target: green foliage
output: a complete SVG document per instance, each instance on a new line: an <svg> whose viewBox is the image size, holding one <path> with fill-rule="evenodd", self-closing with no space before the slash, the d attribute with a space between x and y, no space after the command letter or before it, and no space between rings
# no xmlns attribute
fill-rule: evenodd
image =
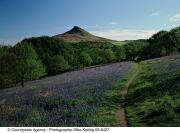
<svg viewBox="0 0 180 133"><path fill-rule="evenodd" d="M141 59L147 59L152 58L159 57L167 55L180 53L180 27L176 27L178 28L173 29L170 31L169 32L165 31L161 31L153 35L148 41L151 44L145 48L144 51L141 52Z"/></svg>
<svg viewBox="0 0 180 133"><path fill-rule="evenodd" d="M126 60L131 60L136 61L141 60L142 57L144 57L144 55L141 55L142 51L144 51L144 49L148 47L149 43L148 44L147 40L136 40L138 41L133 41L123 46L123 47L125 50Z"/></svg>
<svg viewBox="0 0 180 133"><path fill-rule="evenodd" d="M24 86L24 81L29 80L37 79L45 75L45 69L41 62L38 58L38 56L35 51L31 46L30 44L26 43L20 43L22 44L18 44L14 47L14 51L16 56L16 60L15 65L16 63L15 70L17 80L21 82L22 86Z"/></svg>
<svg viewBox="0 0 180 133"><path fill-rule="evenodd" d="M80 57L80 61L82 65L83 63L83 66L88 66L92 64L93 62L89 54L85 52L81 52Z"/></svg>
<svg viewBox="0 0 180 133"><path fill-rule="evenodd" d="M169 36L169 32L165 31L161 31L159 32L156 34L155 34L149 39L150 45L149 50L150 48L150 56L151 58L156 57L162 56L164 55L168 55L168 54L173 52L173 48L172 45L169 44L171 44ZM155 49L157 50L154 50Z"/></svg>
<svg viewBox="0 0 180 133"><path fill-rule="evenodd" d="M110 49L106 49L105 51L104 49L104 54L103 55L105 59L105 61L106 63L111 62L115 60L115 56L112 50Z"/></svg>
<svg viewBox="0 0 180 133"><path fill-rule="evenodd" d="M49 67L49 73L54 74L55 74L59 73L64 72L70 69L70 67L68 63L64 58L64 57L60 55L56 55L52 58L51 62L48 67Z"/></svg>
<svg viewBox="0 0 180 133"><path fill-rule="evenodd" d="M93 65L100 64L104 63L103 62L103 57L101 56L103 52L104 51L98 48L91 48L93 49L89 49L88 52L89 53L91 58L92 58L93 61Z"/></svg>
<svg viewBox="0 0 180 133"><path fill-rule="evenodd" d="M121 61L126 59L126 55L124 47L115 47L113 50L115 54L115 56L117 61Z"/></svg>
<svg viewBox="0 0 180 133"><path fill-rule="evenodd" d="M150 39L146 40L142 40L130 41L124 45L121 46L124 50L126 58L124 59L127 60L139 61L143 60L158 57L165 56L167 55L180 53L180 27L177 27L168 32L169 31L161 31L153 35ZM123 55L122 53L121 56Z"/></svg>
<svg viewBox="0 0 180 133"><path fill-rule="evenodd" d="M16 67L15 63L16 61L16 57L14 53L12 51L12 47L2 46L4 47L0 47L0 88L11 87L11 85L15 83L16 81L16 79L14 69Z"/></svg>
<svg viewBox="0 0 180 133"><path fill-rule="evenodd" d="M76 69L83 66L84 67L91 65L101 64L114 61L115 60L121 60L121 58L124 58L124 55L121 55L121 53L124 54L122 50L122 49L118 46L114 46L113 44L104 42L89 42L69 43L63 41L56 38L48 37L37 37L39 38L34 38L26 39L22 42L28 42L32 43L33 48L35 49L37 53L40 57L44 65L47 67L47 71L48 75L58 74L64 71L53 71L58 69L54 67L58 66L56 65L52 65L55 56L59 55L63 56L65 61L70 67L65 68L65 71ZM117 48L121 49L121 51L116 50L116 48Z"/></svg>
<svg viewBox="0 0 180 133"><path fill-rule="evenodd" d="M171 39L170 38L171 42L171 43L176 50L180 53L180 27L176 27L178 28L175 28L170 31L170 35L169 35Z"/></svg>
<svg viewBox="0 0 180 133"><path fill-rule="evenodd" d="M10 76L10 75L6 78L0 78L4 80L6 79L10 81L2 81L10 85L14 83L21 82L23 86L24 81L29 80L37 79L43 76L47 73L47 75L53 75L57 74L82 67L112 62L116 60L120 61L125 59L125 53L123 48L119 47L107 42L89 42L69 43L65 42L56 38L43 36L45 37L41 37L25 39L20 43L11 48L7 48L9 52L6 58L3 56L4 59L0 61L6 60L6 64L4 62L0 64L7 65L14 68L3 67L8 69L9 73L12 73L16 76ZM9 62L10 55L13 61ZM1 74L1 77L6 77L5 76ZM11 77L15 78L15 80L10 78ZM46 72L44 71L46 67ZM13 72L10 71L13 70Z"/></svg>
<svg viewBox="0 0 180 133"><path fill-rule="evenodd" d="M51 59L51 58L55 56L56 55L60 54L66 58L64 55L72 55L73 57L74 53L72 52L74 52L71 46L67 43L63 41L56 38L48 37L44 36L44 37L31 38L23 40L23 42L31 43L31 44L39 56L45 66L48 66L49 63L50 65ZM73 59L69 60L69 62L72 62ZM47 67L47 71L50 71L48 70L49 68Z"/></svg>
<svg viewBox="0 0 180 133"><path fill-rule="evenodd" d="M45 65L47 75L53 75L87 66L100 64L112 62L117 61L125 60L125 52L124 48L112 44L108 42L86 42L72 43L68 43L56 38L43 36L41 37L25 39L20 43L11 48L11 52L6 55L13 56L12 60L14 60L13 64L17 66L7 70L13 70L15 75L16 81L12 80L12 81L16 83L18 82L22 82L22 86L24 81L29 80L37 79L45 75L44 67ZM12 84L11 80L8 76L6 79L10 80L5 82L8 84ZM12 65L7 59L7 63L10 67ZM10 54L10 53L15 54L15 56Z"/></svg>

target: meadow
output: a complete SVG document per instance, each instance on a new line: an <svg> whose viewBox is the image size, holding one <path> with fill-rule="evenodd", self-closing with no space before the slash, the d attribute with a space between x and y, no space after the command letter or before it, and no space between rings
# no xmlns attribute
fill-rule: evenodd
<svg viewBox="0 0 180 133"><path fill-rule="evenodd" d="M133 62L123 62L119 63L115 63L98 67L84 69L50 77L45 78L40 80L29 81L26 83L24 88L20 87L16 87L0 90L0 125L3 126L69 126L113 126L116 121L115 113L118 102L118 93L121 88L119 86L122 81L126 76L132 69L134 64Z"/></svg>
<svg viewBox="0 0 180 133"><path fill-rule="evenodd" d="M44 36L27 38L13 46L0 46L0 126L92 126L119 126L117 120L116 112L118 107L121 103L123 112L125 107L128 126L180 126L180 114L179 116L180 106L179 91L180 87L179 83L180 79L180 55L174 55L180 53L179 37L180 27L177 27L169 31L160 31L152 36L148 39L142 39L130 41L114 41L107 39L94 36L79 27L75 27L62 35L66 35L72 32L71 36L79 37L79 42L70 42L62 40L56 37L52 37ZM120 94L125 86L128 91L127 99ZM89 40L81 41L82 37ZM97 38L102 41L96 41ZM94 41L91 37L96 38Z"/></svg>
<svg viewBox="0 0 180 133"><path fill-rule="evenodd" d="M122 46L132 41L111 41L111 43L115 45Z"/></svg>
<svg viewBox="0 0 180 133"><path fill-rule="evenodd" d="M180 126L180 70L180 55L175 55L173 56L168 56L160 58L153 59L145 61L139 63L139 73L135 80L129 88L128 94L126 102L126 113L129 126L153 126L157 127L162 126Z"/></svg>

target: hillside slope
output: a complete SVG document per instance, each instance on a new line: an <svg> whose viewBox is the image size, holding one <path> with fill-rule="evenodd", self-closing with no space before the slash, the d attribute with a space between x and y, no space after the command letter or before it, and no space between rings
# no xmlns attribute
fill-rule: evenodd
<svg viewBox="0 0 180 133"><path fill-rule="evenodd" d="M180 91L180 55L173 55L175 56L170 56L144 61L139 64L139 73L135 81L130 87L128 93L128 97L126 106L126 110L128 121L129 126L180 126Z"/></svg>
<svg viewBox="0 0 180 133"><path fill-rule="evenodd" d="M41 80L30 81L26 83L25 88L17 87L1 90L0 91L0 126L41 126L54 126L58 127L67 126L108 126L112 126L116 119L114 109L115 111L116 106L114 106L117 98L117 91L113 88L116 83L120 80L124 78L133 67L134 63L130 62L122 62L120 63L115 63L102 66L75 71L66 73L63 74L45 78ZM113 90L116 93L112 93Z"/></svg>

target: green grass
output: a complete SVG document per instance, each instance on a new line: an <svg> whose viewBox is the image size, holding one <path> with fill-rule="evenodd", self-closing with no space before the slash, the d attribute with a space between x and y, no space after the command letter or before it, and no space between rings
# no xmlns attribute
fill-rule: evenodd
<svg viewBox="0 0 180 133"><path fill-rule="evenodd" d="M180 64L180 59L173 59L159 58L161 59L154 60L150 60L142 62L139 63L139 70L140 70L139 74L136 78L135 82L133 82L129 88L127 101L126 108L126 113L128 121L128 125L131 126L180 126Z"/></svg>
<svg viewBox="0 0 180 133"><path fill-rule="evenodd" d="M121 96L121 93L120 93L122 89L130 77L134 74L137 69L137 64L134 64L134 66L132 68L124 78L116 82L112 88L113 89L108 90L104 95L105 98L104 99L102 102L102 106L98 109L97 113L90 117L89 120L89 125L94 126L108 126L106 127L113 126L117 126L117 120L116 115L117 107L119 103L119 100Z"/></svg>
<svg viewBox="0 0 180 133"><path fill-rule="evenodd" d="M111 43L115 45L121 46L126 44L130 41L112 41Z"/></svg>

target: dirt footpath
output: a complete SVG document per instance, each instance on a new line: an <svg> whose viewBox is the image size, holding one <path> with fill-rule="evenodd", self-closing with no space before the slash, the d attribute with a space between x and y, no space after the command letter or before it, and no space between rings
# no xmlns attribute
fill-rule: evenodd
<svg viewBox="0 0 180 133"><path fill-rule="evenodd" d="M125 102L125 100L127 95L128 89L130 85L135 79L139 72L138 67L134 68L136 69L135 73L133 74L124 86L120 93L121 94L121 98L120 98L118 107L117 108L116 116L117 120L117 125L115 126L120 127L127 127L128 125L127 126L127 121L125 111L125 106L124 108Z"/></svg>

